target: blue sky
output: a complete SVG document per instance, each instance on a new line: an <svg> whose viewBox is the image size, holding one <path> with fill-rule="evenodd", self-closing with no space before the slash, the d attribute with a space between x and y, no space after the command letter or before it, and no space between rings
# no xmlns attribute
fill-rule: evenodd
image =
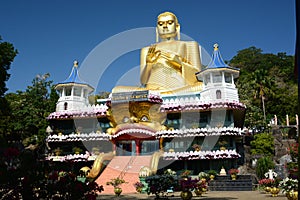
<svg viewBox="0 0 300 200"><path fill-rule="evenodd" d="M43 0L29 0L25 1L9 0L0 0L0 34L3 40L12 43L19 52L14 61L9 72L11 76L7 84L9 92L24 91L37 74L51 73L50 79L57 83L65 80L71 71L73 61L78 59L83 81L96 83L96 91L110 91L115 85L123 84L122 79L130 80L133 85L137 84L135 78L138 82L139 46L155 42L155 31L151 37L151 28L156 26L156 16L163 11L171 11L177 15L181 28L181 32L199 43L210 55L212 51L214 43L218 43L224 60L229 60L240 50L253 46L262 49L264 53L274 53L285 52L289 55L294 55L296 31L295 14L295 0L289 0L182 0L168 1L154 0L150 1L134 0L119 1L115 0L107 1L92 0L84 1L74 0L70 1L54 0L49 1ZM142 40L145 36L144 41L134 47L131 42ZM112 55L110 62L105 62L107 54ZM137 34L132 37L126 37L127 32ZM121 76L132 72L133 76ZM92 80L94 76L98 76L98 80ZM91 62L93 56L98 58ZM147 30L146 35L141 30ZM107 40L109 45L104 45ZM109 42L113 42L112 46Z"/></svg>

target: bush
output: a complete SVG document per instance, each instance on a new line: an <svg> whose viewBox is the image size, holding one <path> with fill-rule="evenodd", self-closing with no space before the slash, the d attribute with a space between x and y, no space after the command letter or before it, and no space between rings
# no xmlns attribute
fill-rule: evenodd
<svg viewBox="0 0 300 200"><path fill-rule="evenodd" d="M275 165L270 157L266 156L268 157L262 157L258 159L256 167L256 174L259 179L261 179L265 178L264 174L270 169L274 169L275 167Z"/></svg>
<svg viewBox="0 0 300 200"><path fill-rule="evenodd" d="M174 188L178 185L178 181L176 178L176 176L165 174L161 175L155 175L147 177L145 181L148 183L148 194L152 193L153 194L157 197L155 198L159 200L160 196L165 196L168 189L173 188Z"/></svg>
<svg viewBox="0 0 300 200"><path fill-rule="evenodd" d="M259 133L261 134L256 134L254 135L254 139L255 140L251 141L251 154L254 155L258 155L273 156L274 154L274 137L269 133Z"/></svg>

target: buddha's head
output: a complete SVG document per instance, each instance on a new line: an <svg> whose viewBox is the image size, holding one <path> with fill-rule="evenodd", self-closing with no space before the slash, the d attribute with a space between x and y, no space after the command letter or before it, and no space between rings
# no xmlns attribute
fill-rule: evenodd
<svg viewBox="0 0 300 200"><path fill-rule="evenodd" d="M177 18L174 13L169 12L165 12L158 15L157 20L157 25L156 29L157 37L157 43L158 41L158 36L163 40L171 40L176 38L176 35L179 41L180 39L180 25L178 22Z"/></svg>

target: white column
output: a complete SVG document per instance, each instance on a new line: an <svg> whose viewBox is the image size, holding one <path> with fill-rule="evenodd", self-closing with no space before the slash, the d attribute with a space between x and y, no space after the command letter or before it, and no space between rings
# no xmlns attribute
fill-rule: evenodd
<svg viewBox="0 0 300 200"><path fill-rule="evenodd" d="M71 91L71 96L74 96L74 86L72 86Z"/></svg>
<svg viewBox="0 0 300 200"><path fill-rule="evenodd" d="M82 86L81 91L81 98L85 97L84 96L84 88Z"/></svg>
<svg viewBox="0 0 300 200"><path fill-rule="evenodd" d="M223 70L221 74L222 74L222 85L225 85L225 74Z"/></svg>

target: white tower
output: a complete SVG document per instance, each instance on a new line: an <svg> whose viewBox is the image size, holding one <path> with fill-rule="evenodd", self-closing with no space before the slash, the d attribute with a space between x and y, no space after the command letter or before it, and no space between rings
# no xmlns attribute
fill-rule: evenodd
<svg viewBox="0 0 300 200"><path fill-rule="evenodd" d="M55 88L59 93L60 97L57 102L56 109L57 112L62 111L78 111L88 106L89 104L88 97L90 93L94 91L94 88L92 87L88 84L80 80L78 72L78 62L74 60L74 64L71 72L68 78L64 81L56 85Z"/></svg>
<svg viewBox="0 0 300 200"><path fill-rule="evenodd" d="M214 50L211 61L206 68L196 74L199 81L203 81L203 89L201 93L201 101L206 102L214 103L219 102L239 102L238 92L233 80L239 76L239 69L231 67L224 63L218 48L218 44L214 44Z"/></svg>

